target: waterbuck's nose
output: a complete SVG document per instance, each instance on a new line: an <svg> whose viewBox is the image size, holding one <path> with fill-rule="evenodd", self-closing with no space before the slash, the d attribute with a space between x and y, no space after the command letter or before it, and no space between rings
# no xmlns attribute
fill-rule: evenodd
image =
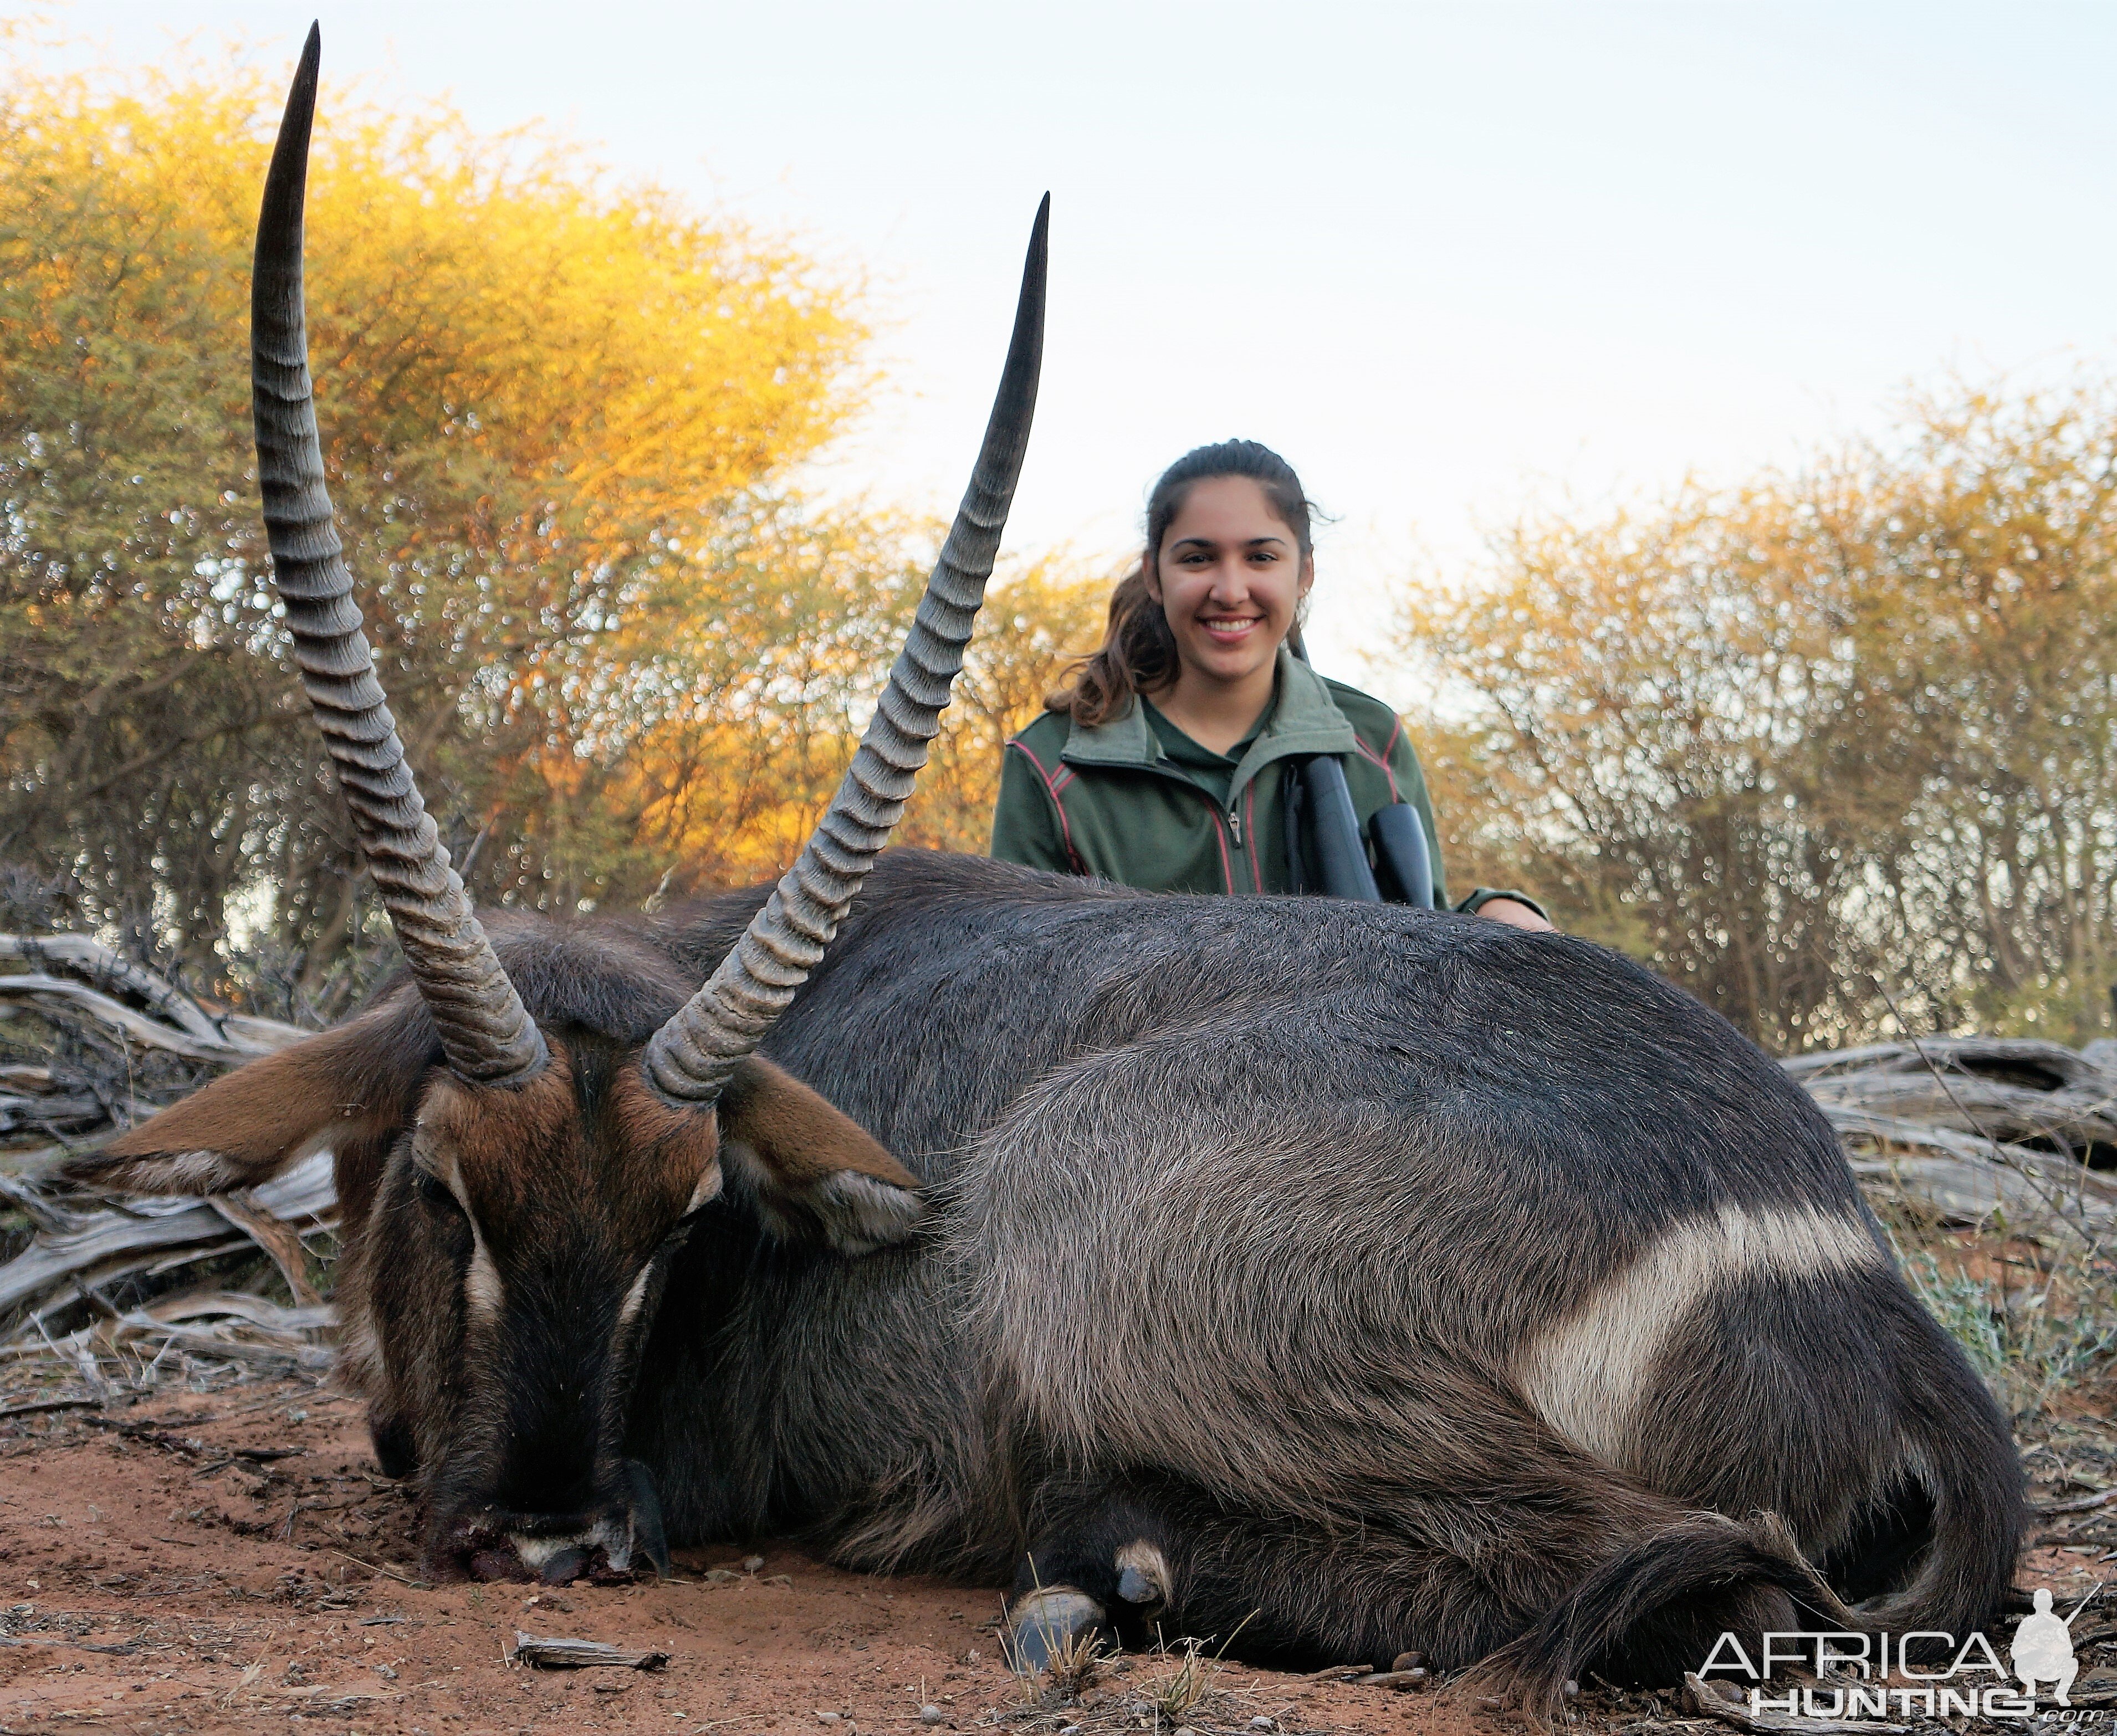
<svg viewBox="0 0 2117 1736"><path fill-rule="evenodd" d="M658 1495L652 1475L641 1462L628 1459L622 1465L621 1486L611 1499L587 1509L565 1513L522 1512L491 1507L462 1513L445 1526L434 1549L436 1570L447 1577L465 1574L479 1580L534 1580L556 1586L583 1577L608 1582L630 1578L646 1568L665 1578L671 1573Z"/></svg>

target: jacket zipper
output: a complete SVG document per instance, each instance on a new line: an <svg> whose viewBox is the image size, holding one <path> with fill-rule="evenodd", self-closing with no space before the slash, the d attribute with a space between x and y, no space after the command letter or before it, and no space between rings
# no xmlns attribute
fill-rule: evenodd
<svg viewBox="0 0 2117 1736"><path fill-rule="evenodd" d="M1225 822L1225 831L1222 835L1224 854L1229 842L1238 853L1244 850L1243 827L1239 806L1240 797L1228 804L1224 813L1220 804L1195 780L1181 771L1161 773L1170 780L1206 795L1217 826ZM1227 882L1227 891L1232 895L1235 891L1232 863L1224 859L1224 877ZM1243 787L1246 794L1254 789L1254 778Z"/></svg>

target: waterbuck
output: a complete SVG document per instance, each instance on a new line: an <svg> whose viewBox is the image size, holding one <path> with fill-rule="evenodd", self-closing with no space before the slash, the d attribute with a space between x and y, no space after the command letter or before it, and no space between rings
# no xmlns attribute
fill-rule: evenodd
<svg viewBox="0 0 2117 1736"><path fill-rule="evenodd" d="M1768 1059L1697 1002L1598 946L1448 914L1325 900L1155 896L973 859L880 850L946 700L1025 448L1040 352L1045 217L1040 213L1003 385L966 504L847 783L786 879L657 919L478 925L424 814L373 679L324 495L300 312L301 190L317 56L312 34L283 127L261 216L255 309L260 465L279 583L305 675L408 971L353 1021L242 1069L113 1140L76 1172L145 1192L251 1186L308 1149L333 1149L345 1210L344 1356L386 1469L419 1479L431 1571L561 1577L666 1563L668 1544L794 1533L839 1563L1014 1579L1010 1644L1029 1663L1077 1633L1212 1632L1265 1660L1491 1664L1539 1708L1585 1666L1663 1680L1702 1662L1716 1634L1822 1626L1962 1632L1989 1615L2009 1581L2022 1522L2019 1471L2004 1424L1962 1357L1907 1290L1821 1116Z"/></svg>

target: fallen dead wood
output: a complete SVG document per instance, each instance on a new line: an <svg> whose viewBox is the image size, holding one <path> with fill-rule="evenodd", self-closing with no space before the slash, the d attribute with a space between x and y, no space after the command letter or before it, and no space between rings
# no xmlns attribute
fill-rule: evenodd
<svg viewBox="0 0 2117 1736"><path fill-rule="evenodd" d="M2082 1497L2035 1505L2033 1511L2041 1517L2052 1517L2094 1511L2117 1499L2117 1488L2102 1490Z"/></svg>
<svg viewBox="0 0 2117 1736"><path fill-rule="evenodd" d="M18 1416L77 1409L100 1408L107 1401L98 1398L76 1396L51 1398L0 1407L0 1421Z"/></svg>
<svg viewBox="0 0 2117 1736"><path fill-rule="evenodd" d="M56 934L40 937L0 935L0 958L18 959L33 965L55 965L85 979L90 986L114 993L130 992L163 1019L211 1045L224 1042L227 1034L202 1006L167 980L85 935Z"/></svg>
<svg viewBox="0 0 2117 1736"><path fill-rule="evenodd" d="M1842 1137L1853 1171L1870 1195L1916 1206L1955 1225L1998 1224L2033 1238L2059 1235L2096 1242L2117 1223L2117 1169L2091 1167L2117 1158L2117 1045L2098 1043L2080 1052L2042 1039L1935 1038L1793 1057L1782 1066L1806 1089Z"/></svg>
<svg viewBox="0 0 2117 1736"><path fill-rule="evenodd" d="M1781 1061L1789 1075L1804 1080L1865 1072L1924 1073L1930 1063L1946 1071L1973 1075L2014 1079L2041 1089L2111 1084L2109 1064L2096 1053L2106 1045L2096 1043L2079 1051L2045 1038L1936 1036L1863 1045L1841 1050L1814 1052Z"/></svg>
<svg viewBox="0 0 2117 1736"><path fill-rule="evenodd" d="M187 1197L107 1201L95 1195L63 1195L55 1189L36 1190L43 1220L30 1246L0 1270L0 1315L56 1292L71 1295L71 1280L95 1272L104 1278L148 1265L153 1254L181 1246L225 1251L251 1240L279 1261L298 1249L298 1230L322 1227L335 1217L336 1199L330 1156L318 1154L236 1200L233 1213L216 1209L222 1203ZM267 1220L273 1227L269 1243L243 1218ZM19 1186L6 1191L18 1202L30 1189ZM307 1301L318 1300L311 1288Z"/></svg>
<svg viewBox="0 0 2117 1736"><path fill-rule="evenodd" d="M625 1651L604 1643L570 1637L538 1637L518 1630L510 1661L542 1668L574 1669L593 1667L616 1667L653 1671L663 1669L670 1660L671 1653L657 1650Z"/></svg>
<svg viewBox="0 0 2117 1736"><path fill-rule="evenodd" d="M1871 1192L1890 1193L1923 1205L1947 1222L1971 1226L1998 1218L2028 1232L2055 1218L2094 1235L2117 1223L2117 1177L2088 1169L2077 1161L2022 1146L1984 1141L1952 1130L1829 1103L1820 1105L1846 1144L1850 1166Z"/></svg>
<svg viewBox="0 0 2117 1736"><path fill-rule="evenodd" d="M44 1054L0 1063L0 1136L30 1133L58 1143L0 1153L0 1209L12 1209L30 1227L29 1241L0 1269L0 1322L15 1322L0 1343L0 1359L13 1365L56 1356L90 1387L89 1400L99 1403L174 1354L198 1364L260 1370L316 1369L328 1361L329 1314L311 1278L304 1241L334 1223L337 1205L330 1156L321 1153L257 1190L212 1198L122 1199L67 1186L54 1173L67 1156L136 1121L224 1068L280 1048L304 1034L293 1026L210 1010L173 983L88 937L0 935L0 1015L12 1030L47 1033ZM265 1254L287 1286L295 1309L216 1287L156 1297L182 1268L251 1248ZM99 1319L54 1338L54 1319L85 1305Z"/></svg>
<svg viewBox="0 0 2117 1736"><path fill-rule="evenodd" d="M214 1316L237 1318L269 1330L287 1333L322 1331L334 1324L335 1313L328 1302L288 1309L252 1293L201 1290L161 1299L143 1311L157 1322L180 1322Z"/></svg>
<svg viewBox="0 0 2117 1736"><path fill-rule="evenodd" d="M2099 1144L2117 1149L2117 1078L2083 1052L2044 1039L1935 1038L1798 1057L1783 1064L1821 1103L1852 1107L2006 1143L2032 1140L2078 1153Z"/></svg>
<svg viewBox="0 0 2117 1736"><path fill-rule="evenodd" d="M1724 1697L1717 1685L1705 1683L1695 1673L1686 1673L1682 1693L1685 1706L1695 1715L1718 1720L1754 1736L1906 1736L1909 1725L1874 1720L1818 1717L1749 1710L1741 1699Z"/></svg>
<svg viewBox="0 0 2117 1736"><path fill-rule="evenodd" d="M157 1349L179 1347L196 1360L246 1365L261 1370L279 1370L291 1367L321 1372L332 1366L335 1352L327 1345L283 1333L267 1339L228 1325L205 1326L159 1322L143 1315L127 1315L118 1324L119 1329L108 1334L111 1343L121 1345L135 1336Z"/></svg>
<svg viewBox="0 0 2117 1736"><path fill-rule="evenodd" d="M210 1071L282 1048L304 1034L293 1025L209 1009L173 983L85 935L0 936L0 1021L48 1033L47 1043L9 1044L16 1052L0 1065L0 1135L35 1132L67 1145L131 1122L197 1080L201 1068ZM159 1075L161 1089L142 1082Z"/></svg>
<svg viewBox="0 0 2117 1736"><path fill-rule="evenodd" d="M20 973L0 977L0 1005L39 1011L47 1002L58 1002L137 1043L196 1060L242 1059L270 1051L223 1037L205 1039L132 1009L84 983L39 974Z"/></svg>
<svg viewBox="0 0 2117 1736"><path fill-rule="evenodd" d="M297 1307L312 1307L323 1300L308 1280L304 1249L294 1225L245 1190L209 1196L207 1203L224 1220L247 1236L270 1258L287 1284Z"/></svg>
<svg viewBox="0 0 2117 1736"><path fill-rule="evenodd" d="M182 1319L166 1319L141 1309L101 1318L60 1338L41 1330L40 1319L0 1348L0 1359L19 1363L58 1361L74 1369L91 1389L108 1397L155 1385L154 1372L174 1352L197 1365L276 1373L322 1372L335 1360L330 1341L335 1327L334 1312L326 1305L260 1316L256 1309L232 1307L224 1301L187 1309ZM250 1297L248 1302L272 1307L264 1298Z"/></svg>
<svg viewBox="0 0 2117 1736"><path fill-rule="evenodd" d="M244 1058L284 1048L306 1034L284 1022L230 1012L212 1012L169 981L84 935L30 937L0 934L0 959L13 959L46 969L0 976L0 1005L21 997L43 994L79 1000L86 993L95 995L96 1007L117 1006L122 1015L115 1021L129 1034L154 1047L172 1047L174 1037L187 1037L214 1057ZM122 1004L126 995L145 1004L140 1012Z"/></svg>

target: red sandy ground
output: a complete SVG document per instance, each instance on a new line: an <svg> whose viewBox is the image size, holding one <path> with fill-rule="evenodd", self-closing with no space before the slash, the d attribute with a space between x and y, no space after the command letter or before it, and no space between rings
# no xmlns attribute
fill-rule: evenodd
<svg viewBox="0 0 2117 1736"><path fill-rule="evenodd" d="M610 1729L851 1736L854 1729L918 1731L922 1703L940 1707L943 1729L1169 1732L1171 1723L1128 1711L1175 1660L1130 1659L1090 1690L1086 1705L1038 1711L996 1655L997 1594L921 1578L862 1578L767 1545L761 1569L743 1574L735 1548L680 1554L676 1582L610 1587L413 1586L412 1511L402 1492L375 1474L357 1405L326 1388L291 1383L168 1396L104 1415L63 1413L0 1421L0 1730L16 1734L94 1725L136 1732L348 1731L429 1736ZM1431 1697L1228 1667L1186 1721L1202 1736L1269 1716L1283 1732L1351 1731L1455 1736L1497 1728L1488 1715ZM517 1629L669 1652L666 1670L540 1670L506 1662ZM242 1450L298 1449L291 1456L245 1461Z"/></svg>

